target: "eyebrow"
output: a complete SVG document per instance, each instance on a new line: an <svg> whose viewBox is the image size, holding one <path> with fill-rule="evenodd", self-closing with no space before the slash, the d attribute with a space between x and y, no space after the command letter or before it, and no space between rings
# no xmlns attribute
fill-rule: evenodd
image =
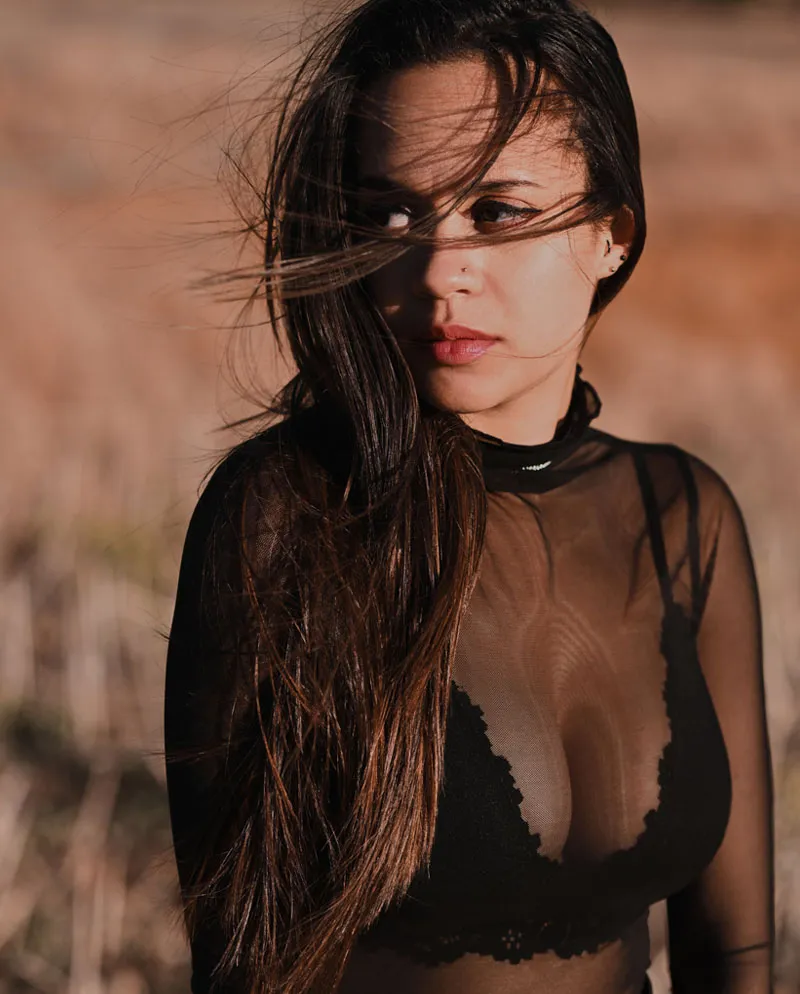
<svg viewBox="0 0 800 994"><path fill-rule="evenodd" d="M485 192L499 192L510 188L519 187L535 187L541 189L543 185L531 179L499 179L480 183L475 189Z"/></svg>
<svg viewBox="0 0 800 994"><path fill-rule="evenodd" d="M488 193L497 193L519 187L535 187L541 189L543 185L531 179L518 179L508 178L482 181L474 188L475 192ZM406 191L407 188L385 176L366 176L359 180L359 187L379 192L391 192Z"/></svg>

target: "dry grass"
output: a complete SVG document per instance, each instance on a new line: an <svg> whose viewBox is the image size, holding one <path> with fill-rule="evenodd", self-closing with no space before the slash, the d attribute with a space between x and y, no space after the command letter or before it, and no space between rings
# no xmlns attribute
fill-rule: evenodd
<svg viewBox="0 0 800 994"><path fill-rule="evenodd" d="M225 217L226 208L213 182L226 113L194 115L204 102L264 58L278 35L255 40L254 23L283 23L287 15L240 0L224 5L72 4L68 18L59 4L15 1L0 10L0 196L3 224L0 239L0 409L6 429L0 437L0 514L0 990L130 994L187 990L187 952L178 921L162 763L160 759L164 643L183 532L201 474L225 440L210 433L224 414L242 410L217 371L232 309L190 294L186 284L203 271L228 266L232 249L193 224ZM800 349L797 336L800 190L796 93L800 79L798 16L745 6L736 14L607 10L628 67L641 118L652 222L650 246L632 284L594 335L584 366L606 402L601 426L635 437L675 440L707 459L728 478L744 509L754 546L764 608L766 664L778 800L779 975L789 991L800 987L800 614L800 526L795 512L800 491ZM267 354L259 359L266 374L275 375Z"/></svg>

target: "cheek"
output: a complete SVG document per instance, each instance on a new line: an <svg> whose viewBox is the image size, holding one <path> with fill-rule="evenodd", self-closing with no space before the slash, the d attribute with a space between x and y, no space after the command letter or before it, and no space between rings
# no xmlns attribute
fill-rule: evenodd
<svg viewBox="0 0 800 994"><path fill-rule="evenodd" d="M508 245L496 259L492 280L500 292L529 306L537 301L536 309L557 310L581 305L584 300L590 301L594 292L595 277L593 271L594 253L584 238L570 237L568 232L550 237Z"/></svg>
<svg viewBox="0 0 800 994"><path fill-rule="evenodd" d="M368 295L378 309L387 316L396 311L403 301L409 294L409 282L410 276L402 259L384 266L364 279L363 284Z"/></svg>
<svg viewBox="0 0 800 994"><path fill-rule="evenodd" d="M545 323L554 323L553 331L558 333L563 325L585 320L593 296L596 281L594 271L596 249L593 240L582 234L567 232L545 238L508 244L499 251L493 260L490 280L494 294L504 301L506 310L538 318L543 331Z"/></svg>
<svg viewBox="0 0 800 994"><path fill-rule="evenodd" d="M595 291L596 240L590 233L579 230L541 238L497 245L489 249L478 249L473 264L481 274L480 287L476 292L473 307L487 319L491 313L501 320L503 315L510 324L502 330L512 336L520 321L535 319L538 333L557 335L571 331L586 318ZM398 319L411 302L411 287L416 271L413 251L364 278L364 288L374 303L387 319Z"/></svg>

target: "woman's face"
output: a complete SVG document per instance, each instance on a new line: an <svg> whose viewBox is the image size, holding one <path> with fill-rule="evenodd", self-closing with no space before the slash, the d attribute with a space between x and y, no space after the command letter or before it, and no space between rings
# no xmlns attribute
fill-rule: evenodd
<svg viewBox="0 0 800 994"><path fill-rule="evenodd" d="M625 246L614 244L611 229L584 225L567 232L508 242L451 245L447 240L503 232L507 227L586 190L585 166L582 157L564 148L566 123L543 116L535 128L523 127L507 143L475 192L437 225L431 244L416 246L366 279L367 290L397 339L413 373L418 391L437 407L462 413L475 413L512 407L560 368L572 376L596 283L618 265ZM369 118L363 121L358 138L358 181L360 209L385 232L402 234L412 221L449 204L459 175L473 160L491 125L491 113L484 109L493 95L493 77L477 57L434 66L423 66L396 73L372 89ZM465 328L496 338L489 349L479 354L472 345L426 344L419 339L449 338L462 333Z"/></svg>

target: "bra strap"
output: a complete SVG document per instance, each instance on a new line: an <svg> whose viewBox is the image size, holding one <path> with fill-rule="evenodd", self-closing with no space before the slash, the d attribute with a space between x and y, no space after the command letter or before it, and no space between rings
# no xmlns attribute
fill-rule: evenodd
<svg viewBox="0 0 800 994"><path fill-rule="evenodd" d="M665 609L671 608L673 603L672 587L668 566L660 514L650 471L641 452L635 450L633 457L646 516L651 550L658 578Z"/></svg>
<svg viewBox="0 0 800 994"><path fill-rule="evenodd" d="M691 581L692 617L693 628L697 631L707 595L707 590L703 585L701 579L699 521L699 503L697 483L685 452L679 449L677 453L677 459L686 489L687 503L687 547L689 559Z"/></svg>

